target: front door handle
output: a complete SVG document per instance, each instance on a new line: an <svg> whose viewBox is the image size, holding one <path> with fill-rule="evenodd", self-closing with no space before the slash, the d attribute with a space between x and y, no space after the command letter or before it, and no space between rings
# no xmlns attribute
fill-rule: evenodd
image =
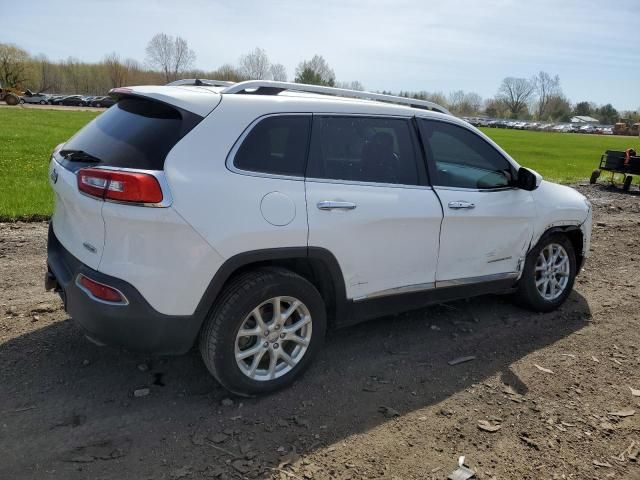
<svg viewBox="0 0 640 480"><path fill-rule="evenodd" d="M341 201L332 201L324 200L326 201L321 201L317 203L317 208L321 210L330 210L337 209L352 210L356 208L356 204L351 202Z"/></svg>
<svg viewBox="0 0 640 480"><path fill-rule="evenodd" d="M452 201L448 203L448 207L452 209L471 209L475 208L475 204L470 202L464 201Z"/></svg>

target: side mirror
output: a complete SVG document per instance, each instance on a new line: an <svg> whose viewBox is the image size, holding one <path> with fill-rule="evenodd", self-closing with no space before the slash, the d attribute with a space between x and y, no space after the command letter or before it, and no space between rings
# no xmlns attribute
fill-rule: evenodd
<svg viewBox="0 0 640 480"><path fill-rule="evenodd" d="M523 167L520 167L517 174L516 186L521 189L528 191L533 191L539 186L542 179L540 175L533 171Z"/></svg>

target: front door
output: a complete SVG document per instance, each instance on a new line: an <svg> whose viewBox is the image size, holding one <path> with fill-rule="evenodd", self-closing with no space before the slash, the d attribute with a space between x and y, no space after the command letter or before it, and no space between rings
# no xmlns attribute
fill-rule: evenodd
<svg viewBox="0 0 640 480"><path fill-rule="evenodd" d="M436 279L437 286L443 286L503 279L517 276L531 241L533 233L533 222L536 212L531 192L513 187L516 170L503 154L481 136L472 130L452 123L434 120L418 119L426 152L432 184L442 204L444 215L441 232Z"/></svg>
<svg viewBox="0 0 640 480"><path fill-rule="evenodd" d="M431 187L427 186L424 163L416 147L416 136L411 119L394 117L314 116L306 184L306 192L309 227L309 246L324 247L335 255L343 274L348 298L358 300L434 288L439 234L442 212L439 201Z"/></svg>

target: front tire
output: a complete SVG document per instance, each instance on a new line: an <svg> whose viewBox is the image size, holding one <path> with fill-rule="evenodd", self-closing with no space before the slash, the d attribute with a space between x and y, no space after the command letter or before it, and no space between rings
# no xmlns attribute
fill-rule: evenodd
<svg viewBox="0 0 640 480"><path fill-rule="evenodd" d="M564 302L572 290L576 274L576 260L573 245L565 235L561 234L544 235L536 246L529 253L515 296L517 303L531 310L542 312L548 312L556 309Z"/></svg>
<svg viewBox="0 0 640 480"><path fill-rule="evenodd" d="M326 328L326 311L321 295L313 285L301 276L287 270L278 268L265 268L239 275L223 290L201 332L199 342L202 358L209 371L225 388L238 395L251 396L270 392L287 386L306 369L323 344Z"/></svg>

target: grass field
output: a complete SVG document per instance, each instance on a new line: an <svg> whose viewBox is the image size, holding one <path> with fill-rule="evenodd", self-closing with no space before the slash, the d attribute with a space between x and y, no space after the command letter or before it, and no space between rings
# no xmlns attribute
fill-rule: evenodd
<svg viewBox="0 0 640 480"><path fill-rule="evenodd" d="M30 219L50 216L53 204L53 194L47 182L48 164L52 150L58 144L66 140L89 121L97 116L97 112L75 111L62 111L39 109L0 108L0 221L15 219Z"/></svg>
<svg viewBox="0 0 640 480"><path fill-rule="evenodd" d="M0 108L0 221L35 218L45 218L51 214L53 195L47 181L47 168L52 148L70 137L85 124L96 116L97 112L9 108ZM569 183L588 178L592 170L596 167L601 154L607 149L622 150L631 146L638 149L640 145L639 138L521 131L501 129L484 129L485 133L491 137L524 166L531 167L550 180Z"/></svg>

